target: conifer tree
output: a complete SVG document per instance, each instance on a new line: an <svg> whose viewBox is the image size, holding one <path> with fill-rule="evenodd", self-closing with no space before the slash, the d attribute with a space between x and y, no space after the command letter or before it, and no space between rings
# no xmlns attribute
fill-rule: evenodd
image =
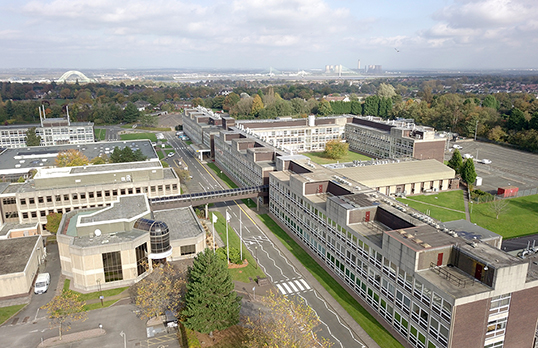
<svg viewBox="0 0 538 348"><path fill-rule="evenodd" d="M476 179L477 175L475 169L474 163L472 158L468 158L464 163L461 172L461 176L463 181L470 185L474 183Z"/></svg>
<svg viewBox="0 0 538 348"><path fill-rule="evenodd" d="M463 166L463 160L461 154L458 149L455 149L451 158L448 162L448 166L456 171L457 174L460 174Z"/></svg>
<svg viewBox="0 0 538 348"><path fill-rule="evenodd" d="M183 314L186 318L184 323L187 328L203 333L211 333L216 330L223 330L231 326L236 325L239 321L240 299L234 290L234 285L226 263L219 256L209 249L206 248L204 252L198 254L194 260L192 267L189 267L187 287L187 291L185 297L185 307Z"/></svg>

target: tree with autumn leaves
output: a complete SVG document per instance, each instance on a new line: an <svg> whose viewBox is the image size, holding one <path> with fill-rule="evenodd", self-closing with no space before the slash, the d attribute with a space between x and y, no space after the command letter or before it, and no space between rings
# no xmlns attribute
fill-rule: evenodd
<svg viewBox="0 0 538 348"><path fill-rule="evenodd" d="M72 321L83 321L87 319L85 306L85 302L79 299L79 294L69 290L64 290L61 295L54 297L49 303L42 307L43 309L47 310L47 314L51 321L51 325L58 325L60 341L62 338L62 331L67 331L70 329Z"/></svg>
<svg viewBox="0 0 538 348"><path fill-rule="evenodd" d="M185 282L179 270L169 263L165 263L155 267L152 273L135 285L131 290L131 295L135 304L140 309L139 317L145 320L163 315L167 310L171 311L177 316L183 305L183 300L185 289Z"/></svg>
<svg viewBox="0 0 538 348"><path fill-rule="evenodd" d="M270 348L285 347L290 348L303 348L318 347L327 348L332 346L332 343L322 337L318 337L316 329L320 322L318 317L312 308L307 305L300 297L290 298L269 292L269 295L264 297L261 301L262 307L256 316L246 317L244 322L246 339L244 345L249 348L267 347Z"/></svg>
<svg viewBox="0 0 538 348"><path fill-rule="evenodd" d="M89 162L88 158L80 151L75 149L68 149L70 150L61 151L57 156L55 162L57 167L67 167L80 166L87 165Z"/></svg>

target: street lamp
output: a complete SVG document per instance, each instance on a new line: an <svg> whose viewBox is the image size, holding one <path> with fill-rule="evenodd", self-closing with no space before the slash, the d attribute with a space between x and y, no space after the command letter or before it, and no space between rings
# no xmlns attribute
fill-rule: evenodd
<svg viewBox="0 0 538 348"><path fill-rule="evenodd" d="M256 263L255 267L257 270L258 266L258 259L257 246L255 246L255 253Z"/></svg>
<svg viewBox="0 0 538 348"><path fill-rule="evenodd" d="M120 335L121 336L123 337L124 344L124 348L125 348L127 347L126 342L126 335L123 330L122 332L121 330Z"/></svg>

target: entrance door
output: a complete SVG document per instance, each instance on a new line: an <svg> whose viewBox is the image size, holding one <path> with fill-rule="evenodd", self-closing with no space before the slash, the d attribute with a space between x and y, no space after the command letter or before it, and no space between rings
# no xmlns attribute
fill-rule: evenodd
<svg viewBox="0 0 538 348"><path fill-rule="evenodd" d="M483 267L481 264L477 264L476 267L475 273L475 277L477 280L481 280Z"/></svg>
<svg viewBox="0 0 538 348"><path fill-rule="evenodd" d="M365 222L369 222L370 220L370 211L366 211L365 214Z"/></svg>
<svg viewBox="0 0 538 348"><path fill-rule="evenodd" d="M441 266L443 262L443 253L438 253L437 266Z"/></svg>

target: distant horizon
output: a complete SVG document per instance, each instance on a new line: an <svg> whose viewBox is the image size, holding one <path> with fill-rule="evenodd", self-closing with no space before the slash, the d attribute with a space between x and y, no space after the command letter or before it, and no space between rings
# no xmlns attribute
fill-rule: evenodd
<svg viewBox="0 0 538 348"><path fill-rule="evenodd" d="M322 69L327 65L342 65L350 69L380 64L386 71L504 71L537 69L538 45L538 2L531 0L409 0L399 2L355 0L266 0L262 1L188 0L160 0L153 2L142 0L3 0L0 4L0 44L3 50L0 60L0 67L14 69L29 67L36 69L62 69L67 66L79 70L132 69L263 70L273 66L280 70L299 70Z"/></svg>

